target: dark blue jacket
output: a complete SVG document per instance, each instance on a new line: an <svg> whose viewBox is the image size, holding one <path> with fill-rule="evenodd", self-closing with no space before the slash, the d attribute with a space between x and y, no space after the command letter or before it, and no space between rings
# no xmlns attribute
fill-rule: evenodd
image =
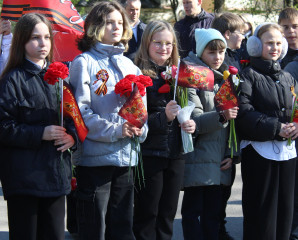
<svg viewBox="0 0 298 240"><path fill-rule="evenodd" d="M137 27L137 41L138 39L137 43L133 33L133 35L131 39L130 39L128 43L129 47L128 51L124 53L124 57L125 56L129 58L133 61L134 61L135 56L138 49L140 45L142 36L144 31L147 25L142 22L140 22Z"/></svg>
<svg viewBox="0 0 298 240"><path fill-rule="evenodd" d="M241 66L239 56L237 52L235 51L237 50L232 50L228 48L227 48L225 53L225 57L224 61L228 66L232 66L237 68L240 73L241 70Z"/></svg>
<svg viewBox="0 0 298 240"><path fill-rule="evenodd" d="M195 29L198 28L210 28L214 17L212 14L206 12L202 9L201 13L199 14L195 17L191 17L187 16L179 21L175 23L174 28L177 34L177 37L180 45L179 52L181 59L187 57L189 52L192 51L196 53L195 33Z"/></svg>
<svg viewBox="0 0 298 240"><path fill-rule="evenodd" d="M294 59L295 58L298 56L298 50L290 48L289 47L286 55L281 61L281 65L282 69L284 69L288 63L292 62Z"/></svg>
<svg viewBox="0 0 298 240"><path fill-rule="evenodd" d="M21 67L12 70L1 79L0 86L0 149L1 155L0 162L1 180L5 199L12 195L28 195L40 197L57 197L70 193L71 168L70 155L67 151L63 154L63 160L60 159L60 155L53 141L43 141L42 137L45 127L51 125L58 125L58 119L56 93L55 86L47 83L42 79L46 70L42 70L27 59Z"/></svg>

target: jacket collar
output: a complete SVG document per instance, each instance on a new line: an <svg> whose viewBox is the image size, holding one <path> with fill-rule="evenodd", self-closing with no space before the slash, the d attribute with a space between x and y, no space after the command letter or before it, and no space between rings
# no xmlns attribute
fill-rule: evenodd
<svg viewBox="0 0 298 240"><path fill-rule="evenodd" d="M290 56L296 56L298 54L298 50L290 48L288 48L288 50L287 55Z"/></svg>
<svg viewBox="0 0 298 240"><path fill-rule="evenodd" d="M280 72L281 71L281 67L278 61L269 60L265 60L259 57L258 58L254 57L251 57L251 59L250 63L253 68L264 74L269 75L274 75Z"/></svg>
<svg viewBox="0 0 298 240"><path fill-rule="evenodd" d="M36 75L40 74L41 73L45 73L48 67L49 63L48 61L46 67L47 68L41 68L37 65L30 61L26 59L24 59L24 65L23 63L22 68L28 72L33 74Z"/></svg>
<svg viewBox="0 0 298 240"><path fill-rule="evenodd" d="M108 58L113 56L116 55L120 55L124 52L125 48L123 44L121 43L120 43L117 45L112 45L104 44L100 42L97 42L90 50L90 52L94 53L95 55L99 54Z"/></svg>
<svg viewBox="0 0 298 240"><path fill-rule="evenodd" d="M185 20L192 21L196 21L194 22L200 21L206 18L207 18L206 13L203 8L202 10L201 8L201 12L199 14L194 17L189 16L185 16Z"/></svg>

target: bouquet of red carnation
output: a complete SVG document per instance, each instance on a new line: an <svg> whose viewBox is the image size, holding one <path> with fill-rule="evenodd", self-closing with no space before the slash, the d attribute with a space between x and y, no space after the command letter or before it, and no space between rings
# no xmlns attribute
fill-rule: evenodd
<svg viewBox="0 0 298 240"><path fill-rule="evenodd" d="M137 76L135 75L128 75L119 81L115 86L115 93L121 96L126 96L127 100L119 111L118 114L132 124L138 128L142 128L145 123L146 123L148 116L146 108L143 102L142 98L146 93L145 88L153 85L152 79L150 77L142 75ZM137 152L140 162L143 184L144 182L144 175L143 170L142 157L140 147L139 138L135 136L132 139L132 148ZM131 158L130 160L129 167L129 172L131 167ZM138 179L140 180L138 168L137 169Z"/></svg>
<svg viewBox="0 0 298 240"><path fill-rule="evenodd" d="M57 102L59 119L59 125L63 126L63 109L62 107L60 112L60 109L61 101L63 101L63 80L67 78L69 74L69 70L67 66L64 64L60 62L53 62L55 63L50 64L48 69L44 76L44 79L48 84L55 85L56 89Z"/></svg>
<svg viewBox="0 0 298 240"><path fill-rule="evenodd" d="M153 85L152 80L150 77L142 75L137 76L135 75L129 74L131 75L128 75L124 78L119 81L115 86L115 93L120 95L121 96L125 95L128 98L133 91L133 87L136 85L138 88L139 93L140 91L141 96L143 96L147 93L145 91L146 87L151 86Z"/></svg>
<svg viewBox="0 0 298 240"><path fill-rule="evenodd" d="M237 78L238 70L238 69L230 65L229 70L224 71L224 79L225 81L220 88L216 94L214 98L215 107L217 111L221 111L236 107L239 105L237 96L236 91L241 81L240 80L238 76ZM228 121L230 121L230 130L228 144L229 142L229 148L231 148L231 158L233 158L233 152L234 145L237 153L237 141L235 127L235 123L234 118Z"/></svg>
<svg viewBox="0 0 298 240"><path fill-rule="evenodd" d="M60 62L53 62L49 67L44 75L44 79L48 84L55 85L56 89L56 93L58 106L59 124L63 127L63 116L67 116L73 119L78 136L81 142L83 142L88 134L88 130L84 122L70 86L62 80L67 78L69 74L68 67L64 64Z"/></svg>

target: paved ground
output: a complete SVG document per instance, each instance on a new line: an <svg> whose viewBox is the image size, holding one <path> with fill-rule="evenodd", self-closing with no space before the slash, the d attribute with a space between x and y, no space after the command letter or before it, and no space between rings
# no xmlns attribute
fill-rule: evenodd
<svg viewBox="0 0 298 240"><path fill-rule="evenodd" d="M242 186L240 174L240 167L238 164L237 169L237 173L235 182L232 191L232 196L228 202L227 215L227 229L230 233L230 235L234 237L235 240L242 240L242 220L241 197L241 192ZM9 240L7 218L6 203L3 199L2 188L0 188L0 240ZM181 218L180 209L183 192L181 192L180 197L179 207L177 211L176 218L174 224L174 234L172 240L183 240L181 225ZM75 240L75 238L71 236L67 231L65 240Z"/></svg>

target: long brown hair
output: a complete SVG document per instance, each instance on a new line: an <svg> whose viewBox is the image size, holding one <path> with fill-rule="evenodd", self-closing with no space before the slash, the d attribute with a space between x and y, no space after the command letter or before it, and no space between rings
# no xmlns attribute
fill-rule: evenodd
<svg viewBox="0 0 298 240"><path fill-rule="evenodd" d="M177 40L175 32L173 28L168 22L162 21L153 21L149 22L145 29L144 33L143 33L140 46L136 54L135 60L135 64L140 68L143 73L143 74L147 75L151 77L155 77L156 73L155 72L152 68L152 64L150 63L149 50L149 46L152 39L152 36L157 32L164 31L162 30L167 30L171 32L173 36L173 46L172 53L166 64L171 66L174 65L178 66L178 61L179 55L178 51Z"/></svg>
<svg viewBox="0 0 298 240"><path fill-rule="evenodd" d="M103 2L96 3L93 7L90 12L87 16L85 20L84 27L85 32L81 39L78 40L78 49L83 52L87 51L99 41L101 41L104 34L105 29L106 25L106 18L108 14L116 10L119 11L122 16L123 20L123 33L120 42L124 45L127 50L128 46L128 42L132 36L132 31L130 26L129 21L124 8L118 3L114 1L109 2L107 1L101 1Z"/></svg>
<svg viewBox="0 0 298 240"><path fill-rule="evenodd" d="M1 78L12 69L20 66L24 63L26 52L25 47L26 43L30 40L32 33L37 23L42 23L46 24L49 30L51 43L51 48L48 56L46 57L47 61L51 62L53 55L53 37L51 25L47 18L43 15L38 13L30 13L22 16L18 21L15 27L11 46L10 51L8 62L3 72L2 73Z"/></svg>

